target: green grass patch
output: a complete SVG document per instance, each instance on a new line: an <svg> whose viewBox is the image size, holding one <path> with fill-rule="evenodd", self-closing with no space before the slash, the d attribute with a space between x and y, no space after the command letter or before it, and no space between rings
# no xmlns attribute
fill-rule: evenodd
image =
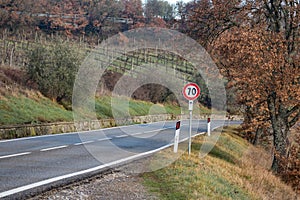
<svg viewBox="0 0 300 200"><path fill-rule="evenodd" d="M63 106L56 103L45 97L36 95L30 97L27 95L20 94L16 95L7 95L3 98L0 99L0 125L32 124L51 122L60 122L64 121L67 122L73 120L73 116L72 111L66 110ZM112 102L112 97L108 96L104 96L95 98L95 110L98 119L102 119L117 118L121 119L130 116L159 115L157 114L173 114L175 115L180 114L180 107L169 104L156 104L149 102L134 100L124 97L117 98Z"/></svg>
<svg viewBox="0 0 300 200"><path fill-rule="evenodd" d="M142 116L149 115L168 114L172 114L177 115L181 113L181 108L178 106L166 103L167 104L156 104L149 102L139 100L135 100L124 97L114 97L106 96L96 98L95 103L95 107L98 118L124 118L130 116Z"/></svg>
<svg viewBox="0 0 300 200"><path fill-rule="evenodd" d="M46 98L33 99L21 95L17 97L13 96L9 96L4 99L0 100L0 125L19 124L28 124L46 122L69 121L73 120L72 112L66 110L61 106L57 104Z"/></svg>

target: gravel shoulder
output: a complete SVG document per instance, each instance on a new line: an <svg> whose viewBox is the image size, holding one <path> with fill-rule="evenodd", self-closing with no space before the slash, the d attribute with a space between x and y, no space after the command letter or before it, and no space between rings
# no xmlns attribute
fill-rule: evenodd
<svg viewBox="0 0 300 200"><path fill-rule="evenodd" d="M87 179L62 187L54 189L38 195L34 197L30 198L30 200L79 200L77 199L86 200L97 200L95 199L104 200L155 200L159 199L155 194L151 193L144 187L143 182L143 178L140 177L140 175L130 171L132 169L138 165L143 165L143 161L137 161L139 162L130 163L112 170L103 173Z"/></svg>

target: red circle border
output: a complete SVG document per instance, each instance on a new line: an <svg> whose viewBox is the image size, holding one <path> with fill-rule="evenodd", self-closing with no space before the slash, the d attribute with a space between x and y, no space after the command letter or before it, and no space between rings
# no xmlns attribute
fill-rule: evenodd
<svg viewBox="0 0 300 200"><path fill-rule="evenodd" d="M185 85L182 91L184 97L188 100L192 101L196 100L200 95L200 91L201 93L200 87L195 83L189 83ZM190 87L188 86L193 86L197 88L197 92L196 96L192 98L187 96L186 97L185 91L187 87Z"/></svg>

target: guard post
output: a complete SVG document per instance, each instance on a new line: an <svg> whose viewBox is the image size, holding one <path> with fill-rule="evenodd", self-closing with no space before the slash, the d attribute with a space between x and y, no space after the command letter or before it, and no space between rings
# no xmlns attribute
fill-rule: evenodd
<svg viewBox="0 0 300 200"><path fill-rule="evenodd" d="M174 141L174 153L177 153L178 151L179 138L180 134L180 126L181 122L179 120L176 124L175 134Z"/></svg>

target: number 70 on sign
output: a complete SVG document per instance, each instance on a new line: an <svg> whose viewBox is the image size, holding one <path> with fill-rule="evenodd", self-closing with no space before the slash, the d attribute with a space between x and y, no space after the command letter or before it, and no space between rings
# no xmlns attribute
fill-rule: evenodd
<svg viewBox="0 0 300 200"><path fill-rule="evenodd" d="M183 89L183 95L187 100L192 101L193 101L199 97L200 93L200 87L195 83L189 83L185 85Z"/></svg>

